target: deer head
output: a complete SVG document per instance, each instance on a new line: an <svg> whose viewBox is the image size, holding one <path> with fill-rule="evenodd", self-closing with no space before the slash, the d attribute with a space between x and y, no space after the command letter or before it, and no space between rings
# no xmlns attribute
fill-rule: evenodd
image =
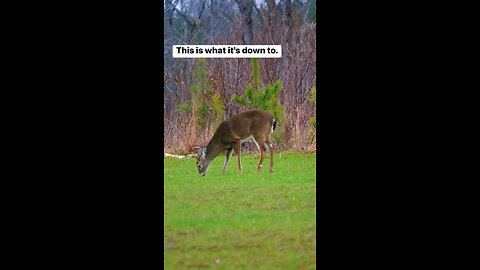
<svg viewBox="0 0 480 270"><path fill-rule="evenodd" d="M208 169L208 167L211 161L210 161L206 159L207 153L207 148L203 146L198 148L198 154L197 159L196 161L198 170L200 175L204 176Z"/></svg>

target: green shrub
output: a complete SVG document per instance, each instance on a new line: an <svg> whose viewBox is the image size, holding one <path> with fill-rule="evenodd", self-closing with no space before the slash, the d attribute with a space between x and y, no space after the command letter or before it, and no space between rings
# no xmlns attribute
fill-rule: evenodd
<svg viewBox="0 0 480 270"><path fill-rule="evenodd" d="M233 95L233 101L239 104L244 106L248 109L262 109L271 112L274 116L278 124L281 124L285 119L284 111L284 107L280 103L278 99L279 94L282 89L282 84L281 80L277 80L273 85L267 85L261 89L260 84L260 75L258 59L253 58L252 61L253 85L250 83L246 86L245 91L245 96Z"/></svg>
<svg viewBox="0 0 480 270"><path fill-rule="evenodd" d="M178 107L178 109L193 114L196 118L199 128L203 130L204 129L211 126L215 126L224 120L224 102L218 93L215 92L209 82L209 74L205 63L205 59L198 59L195 67L193 71L193 76L195 81L190 88L191 100L187 102L181 103Z"/></svg>

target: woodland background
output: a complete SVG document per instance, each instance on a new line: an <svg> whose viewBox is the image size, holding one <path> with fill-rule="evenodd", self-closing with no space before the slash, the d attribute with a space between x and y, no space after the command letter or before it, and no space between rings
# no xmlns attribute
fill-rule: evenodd
<svg viewBox="0 0 480 270"><path fill-rule="evenodd" d="M206 145L220 122L248 108L240 103L238 97L244 97L248 100L246 89L253 87L253 92L266 93L276 87L282 88L277 94L264 94L281 110L282 116L274 135L274 139L278 150L292 149L302 151L315 151L316 108L316 1L308 0L268 0L264 1L244 0L164 0L164 150L179 153L192 153L195 146ZM272 59L258 59L256 68L251 59L172 59L172 45L282 45L282 58ZM249 107L261 107L258 103L252 102ZM247 148L252 149L252 145L246 144Z"/></svg>

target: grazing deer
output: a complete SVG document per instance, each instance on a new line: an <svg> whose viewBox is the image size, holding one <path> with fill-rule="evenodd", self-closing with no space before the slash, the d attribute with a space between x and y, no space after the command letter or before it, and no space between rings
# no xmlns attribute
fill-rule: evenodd
<svg viewBox="0 0 480 270"><path fill-rule="evenodd" d="M207 171L210 164L215 157L226 150L226 157L222 171L224 174L228 161L234 152L237 157L239 173L243 172L240 159L241 143L248 140L253 139L261 154L259 163L256 172L260 172L265 155L266 149L270 149L270 172L273 172L274 158L274 146L271 142L270 136L276 126L274 116L270 113L259 109L242 112L221 123L209 143L206 147L200 147L197 162L198 171L200 175L204 176Z"/></svg>

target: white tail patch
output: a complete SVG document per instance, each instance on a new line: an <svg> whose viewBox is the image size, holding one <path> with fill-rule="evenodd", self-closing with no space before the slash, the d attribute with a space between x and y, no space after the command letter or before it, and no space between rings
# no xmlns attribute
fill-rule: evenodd
<svg viewBox="0 0 480 270"><path fill-rule="evenodd" d="M271 133L273 133L273 130L275 129L273 129L275 121L275 118L273 118L271 129Z"/></svg>

